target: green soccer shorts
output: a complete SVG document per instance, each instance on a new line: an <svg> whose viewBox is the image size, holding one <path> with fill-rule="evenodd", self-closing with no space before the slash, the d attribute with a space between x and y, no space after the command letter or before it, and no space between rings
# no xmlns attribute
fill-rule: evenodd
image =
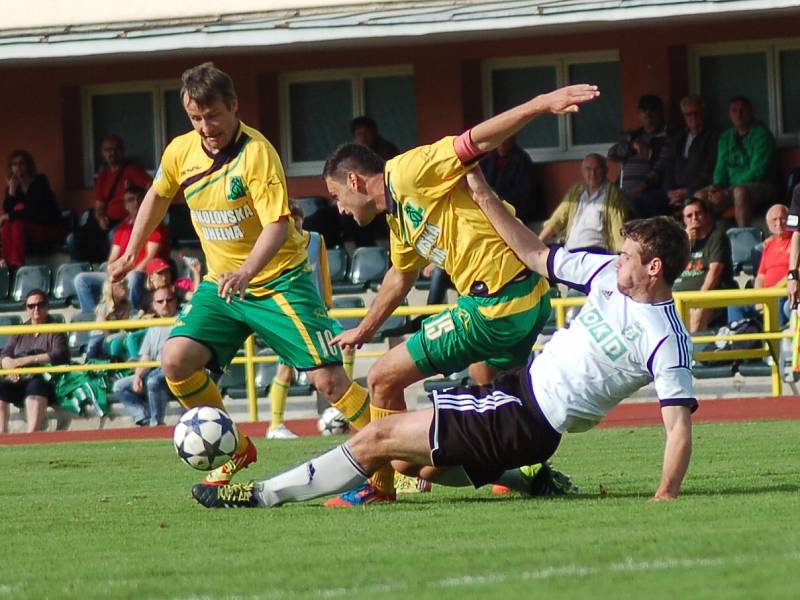
<svg viewBox="0 0 800 600"><path fill-rule="evenodd" d="M209 281L202 282L189 303L182 308L170 337L187 337L202 343L211 350L218 365L225 368L251 333L255 333L289 364L301 370L311 370L327 364L342 364L340 348L329 343L341 329L337 322L330 318L305 264L282 274L262 287L270 292L260 297L247 294L243 301L236 297L229 303L219 297L217 284Z"/></svg>
<svg viewBox="0 0 800 600"><path fill-rule="evenodd" d="M455 307L443 311L424 320L421 329L407 341L407 348L417 368L426 377L437 373L448 374L459 371L476 362L484 361L492 367L501 370L522 366L528 361L533 343L550 316L549 287L546 280L534 273L524 280L508 284L492 297L460 296Z"/></svg>

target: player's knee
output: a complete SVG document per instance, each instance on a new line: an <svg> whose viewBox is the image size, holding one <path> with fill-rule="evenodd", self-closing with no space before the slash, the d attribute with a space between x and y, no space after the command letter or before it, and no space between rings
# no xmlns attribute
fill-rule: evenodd
<svg viewBox="0 0 800 600"><path fill-rule="evenodd" d="M391 397L396 389L396 384L392 377L390 372L384 369L379 361L370 368L367 377L367 384L372 404L384 408L388 408L384 404L382 399Z"/></svg>
<svg viewBox="0 0 800 600"><path fill-rule="evenodd" d="M176 347L168 342L164 347L161 359L162 365L161 367L166 377L173 381L181 381L187 379L191 374L197 370L193 365L187 364L182 358Z"/></svg>

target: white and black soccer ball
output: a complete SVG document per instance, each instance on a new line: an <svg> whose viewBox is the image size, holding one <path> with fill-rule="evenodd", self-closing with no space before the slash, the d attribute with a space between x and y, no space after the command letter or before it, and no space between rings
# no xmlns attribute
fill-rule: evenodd
<svg viewBox="0 0 800 600"><path fill-rule="evenodd" d="M346 417L337 409L333 407L327 407L322 413L318 421L318 429L322 436L338 435L347 433L350 429L350 424Z"/></svg>
<svg viewBox="0 0 800 600"><path fill-rule="evenodd" d="M226 413L214 407L206 406L196 406L182 415L174 430L173 439L176 451L180 459L192 468L207 471L217 468L229 460L235 452L238 440L238 433L235 423Z"/></svg>

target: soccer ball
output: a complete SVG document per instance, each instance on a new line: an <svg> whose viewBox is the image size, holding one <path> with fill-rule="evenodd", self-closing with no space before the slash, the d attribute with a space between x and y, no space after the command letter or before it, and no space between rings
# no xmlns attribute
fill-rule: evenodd
<svg viewBox="0 0 800 600"><path fill-rule="evenodd" d="M216 408L208 406L197 406L183 414L174 430L173 439L175 448L179 458L192 468L207 471L217 468L229 460L234 453L238 442L238 432L234 423L226 413Z"/></svg>
<svg viewBox="0 0 800 600"><path fill-rule="evenodd" d="M338 435L347 433L350 429L350 424L346 417L337 409L333 407L327 407L322 413L318 421L318 429L323 436Z"/></svg>

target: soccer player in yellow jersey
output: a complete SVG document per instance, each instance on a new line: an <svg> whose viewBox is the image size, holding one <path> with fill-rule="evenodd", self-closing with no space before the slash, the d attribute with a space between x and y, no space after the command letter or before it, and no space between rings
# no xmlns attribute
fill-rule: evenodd
<svg viewBox="0 0 800 600"><path fill-rule="evenodd" d="M344 348L356 347L370 340L381 324L405 298L423 266L429 262L447 271L460 295L456 306L424 320L420 331L379 358L367 375L371 401L371 421L405 410L403 388L433 373L451 373L472 364L471 373L477 382L488 384L496 371L524 365L529 358L531 345L549 317L548 281L529 271L498 235L479 208L473 202L462 177L476 166L480 158L537 116L549 113L558 114L577 111L579 105L598 96L597 86L573 85L539 96L479 124L460 135L447 137L429 145L415 148L386 162L363 145L347 144L334 151L325 163L323 174L328 191L337 202L340 212L350 214L361 227L385 212L390 228L391 266L370 309L357 328L338 334L332 342ZM375 473L369 482L326 503L330 506L353 505L394 500L392 469L389 465Z"/></svg>
<svg viewBox="0 0 800 600"><path fill-rule="evenodd" d="M174 139L164 151L161 165L139 211L126 252L108 268L115 281L132 269L136 255L149 234L162 220L173 197L182 191L207 260L208 274L180 315L162 353L162 365L169 388L185 408L205 404L224 409L219 391L205 369L226 366L249 335L255 331L288 363L307 372L315 387L360 429L369 422L367 390L350 380L344 371L340 349L331 343L338 327L330 318L313 282L304 239L291 221L284 172L274 147L256 130L242 123L238 116L238 101L231 78L209 62L183 72L181 99L194 130ZM257 459L256 446L242 434L235 454L229 462L206 475L206 484L221 485Z"/></svg>

